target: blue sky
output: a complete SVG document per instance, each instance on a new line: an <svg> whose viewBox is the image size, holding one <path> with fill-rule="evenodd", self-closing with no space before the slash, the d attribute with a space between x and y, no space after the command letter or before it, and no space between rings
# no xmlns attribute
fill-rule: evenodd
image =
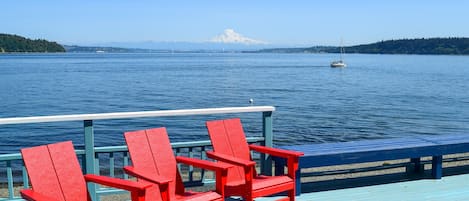
<svg viewBox="0 0 469 201"><path fill-rule="evenodd" d="M109 42L170 41L199 42L207 41L222 33L226 29L232 29L246 37L279 45L338 45L342 37L345 45L368 43L390 39L433 37L469 37L469 1L461 0L444 1L440 0L394 0L390 1L352 0L294 1L258 0L214 1L202 0L173 0L169 1L143 0L138 1L110 0L93 1L89 0L40 0L36 1L16 0L2 0L0 16L0 32L16 34L32 38L42 38L66 44L95 44Z"/></svg>

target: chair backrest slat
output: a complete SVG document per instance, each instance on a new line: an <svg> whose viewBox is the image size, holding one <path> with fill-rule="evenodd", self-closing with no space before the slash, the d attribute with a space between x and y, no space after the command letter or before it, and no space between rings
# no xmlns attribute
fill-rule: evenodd
<svg viewBox="0 0 469 201"><path fill-rule="evenodd" d="M81 168L74 150L73 145L70 141L62 143L57 143L48 145L50 155L54 165L56 174L59 181L61 185L64 196L66 201L84 201L88 199L88 197L86 185Z"/></svg>
<svg viewBox="0 0 469 201"><path fill-rule="evenodd" d="M164 177L171 180L169 187L169 193L171 198L175 199L176 189L178 187L180 188L182 184L181 178L177 176L178 174L176 161L165 127L161 128L157 128L131 132L126 132L125 137L131 158L133 166L135 170L150 177L153 175Z"/></svg>
<svg viewBox="0 0 469 201"><path fill-rule="evenodd" d="M142 131L126 132L125 134L125 138L129 151L130 156L132 161L133 168L138 172L144 173L150 177L153 175L159 175L157 168L152 155L151 154L151 148L147 140L146 133L143 129Z"/></svg>
<svg viewBox="0 0 469 201"><path fill-rule="evenodd" d="M212 144L213 148L215 152L232 156L238 158L246 160L251 160L249 148L239 117L234 119L220 120L208 121L206 124ZM244 171L242 167L237 167L228 169L228 184L235 183L244 182Z"/></svg>
<svg viewBox="0 0 469 201"><path fill-rule="evenodd" d="M61 201L80 201L87 200L88 198L85 182L81 169L74 151L72 142L70 141L23 149L21 151L24 162L34 191L57 199Z"/></svg>

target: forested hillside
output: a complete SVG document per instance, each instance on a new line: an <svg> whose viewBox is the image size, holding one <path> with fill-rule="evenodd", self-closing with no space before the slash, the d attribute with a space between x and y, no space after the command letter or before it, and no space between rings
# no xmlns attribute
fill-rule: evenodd
<svg viewBox="0 0 469 201"><path fill-rule="evenodd" d="M425 39L411 39L389 40L369 44L350 46L344 47L346 53L357 53L380 54L434 54L457 55L469 55L469 38L433 38ZM288 53L340 53L340 47L324 46L313 46L315 47L303 48L287 48L265 49L254 52Z"/></svg>
<svg viewBox="0 0 469 201"><path fill-rule="evenodd" d="M429 39L412 39L390 40L364 45L361 45L346 47L345 50L348 53L360 53L383 54L438 54L461 55L469 55L469 38L431 38ZM336 48L335 50L337 53L338 51Z"/></svg>
<svg viewBox="0 0 469 201"><path fill-rule="evenodd" d="M44 40L40 39L32 40L21 36L8 34L0 34L0 52L66 52L63 46L55 42L51 42Z"/></svg>

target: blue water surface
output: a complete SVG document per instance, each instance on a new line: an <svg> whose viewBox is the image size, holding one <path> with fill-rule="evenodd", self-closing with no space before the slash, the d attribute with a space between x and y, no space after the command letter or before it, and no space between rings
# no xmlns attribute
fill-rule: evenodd
<svg viewBox="0 0 469 201"><path fill-rule="evenodd" d="M339 56L334 54L258 54L236 53L118 54L67 54L0 54L0 118L13 117L118 112L244 106L249 106L249 98L254 99L254 105L271 105L276 107L274 114L274 126L275 144L279 145L329 142L398 137L413 135L436 135L465 133L469 132L469 56L383 55L350 54L345 56L348 68L330 68L328 64ZM209 139L204 124L205 120L241 116L247 135L258 135L261 131L261 113L224 115L159 118L147 118L95 121L96 146L124 145L122 134L126 131L155 127L166 126L173 142ZM0 153L15 152L24 147L72 139L75 144L83 144L83 122L0 125Z"/></svg>

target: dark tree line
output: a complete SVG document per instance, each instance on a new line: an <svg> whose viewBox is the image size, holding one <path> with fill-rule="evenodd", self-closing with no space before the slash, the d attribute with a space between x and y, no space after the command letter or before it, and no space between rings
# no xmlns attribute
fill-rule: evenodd
<svg viewBox="0 0 469 201"><path fill-rule="evenodd" d="M411 39L389 40L370 44L351 46L344 47L346 53L357 53L380 54L435 54L458 55L469 55L469 38L458 38L454 37L452 38L447 38ZM254 52L286 53L340 53L340 47L326 46L313 46L315 47L303 48L287 48L265 49Z"/></svg>
<svg viewBox="0 0 469 201"><path fill-rule="evenodd" d="M389 40L370 44L353 46L345 47L345 51L348 53L359 53L382 54L436 54L459 55L469 55L469 38L433 38L425 39L411 39ZM331 52L338 52L337 48Z"/></svg>
<svg viewBox="0 0 469 201"><path fill-rule="evenodd" d="M63 46L55 42L51 42L41 39L33 40L23 37L16 35L4 34L0 34L0 52L66 52Z"/></svg>

